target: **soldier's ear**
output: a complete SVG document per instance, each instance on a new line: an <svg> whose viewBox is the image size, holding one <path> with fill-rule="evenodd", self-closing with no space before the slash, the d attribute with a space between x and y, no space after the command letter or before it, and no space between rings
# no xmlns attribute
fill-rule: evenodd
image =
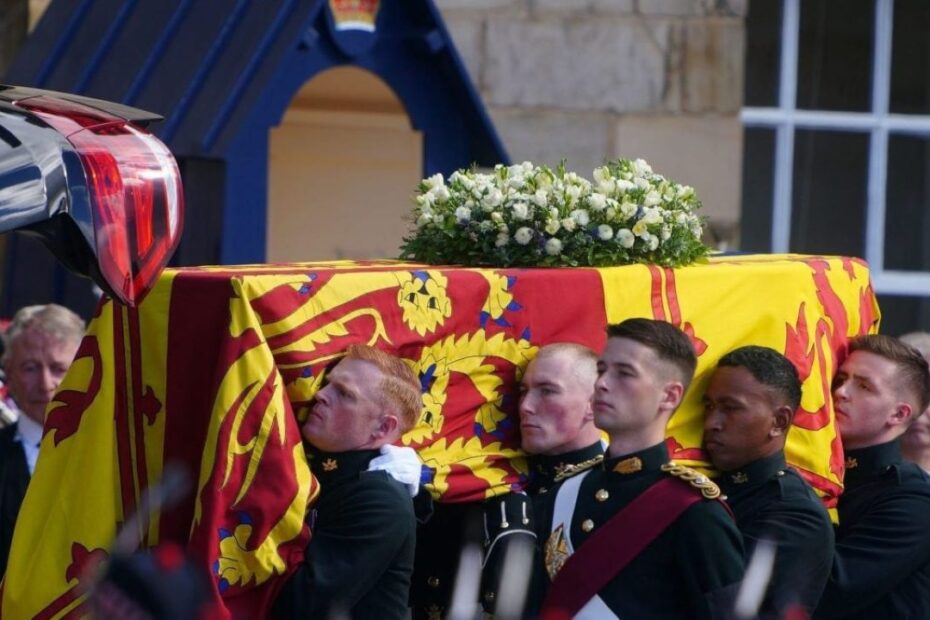
<svg viewBox="0 0 930 620"><path fill-rule="evenodd" d="M794 413L789 406L785 405L778 408L774 411L772 427L769 432L770 436L779 436L787 434Z"/></svg>
<svg viewBox="0 0 930 620"><path fill-rule="evenodd" d="M380 419L379 422L372 435L372 439L379 439L384 437L393 435L399 427L399 422L397 416L390 414L383 414Z"/></svg>
<svg viewBox="0 0 930 620"><path fill-rule="evenodd" d="M912 406L906 402L902 401L897 403L888 419L887 424L890 426L905 425L909 423L912 416L913 410Z"/></svg>
<svg viewBox="0 0 930 620"><path fill-rule="evenodd" d="M671 381L666 383L663 389L662 398L660 402L660 407L668 412L672 412L678 407L682 400L685 390L682 383L675 381Z"/></svg>

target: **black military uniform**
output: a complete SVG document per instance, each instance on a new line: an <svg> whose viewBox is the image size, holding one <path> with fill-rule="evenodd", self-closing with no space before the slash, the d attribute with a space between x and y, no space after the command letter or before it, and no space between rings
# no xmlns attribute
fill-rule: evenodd
<svg viewBox="0 0 930 620"><path fill-rule="evenodd" d="M18 425L15 423L0 430L0 576L5 575L15 524L31 477L22 443L16 440Z"/></svg>
<svg viewBox="0 0 930 620"><path fill-rule="evenodd" d="M725 616L744 569L742 540L733 520L722 503L715 500L702 500L688 508L605 586L598 593L612 613L622 618L710 618ZM669 461L666 445L662 443L640 452L606 460L603 469L592 470L582 481L571 519L570 536L576 548L582 548L588 536L655 483L670 475L660 468ZM543 545L549 545L552 530L553 510L559 487L546 494L547 502L540 504L539 523L544 527L539 533Z"/></svg>
<svg viewBox="0 0 930 620"><path fill-rule="evenodd" d="M600 464L604 457L604 447L600 440L589 446L558 455L530 455L530 481L526 491L533 496L546 492L559 481L596 466Z"/></svg>
<svg viewBox="0 0 930 620"><path fill-rule="evenodd" d="M792 469L786 466L783 453L780 451L773 455L756 461L737 471L723 473L717 481L735 515L737 526L743 536L748 560L757 542L763 538L777 542L777 549L771 582L760 612L760 617L783 618L786 610L801 606L808 614L817 606L832 565L834 538L833 526L826 509L806 482Z"/></svg>
<svg viewBox="0 0 930 620"><path fill-rule="evenodd" d="M371 460L380 454L376 449L329 454L314 453L310 466L322 486L320 496L308 515L312 536L307 548L304 561L284 587L275 604L275 618L326 618L335 612L348 614L352 618L403 619L407 617L407 606L415 547L415 521L412 502L405 487L383 471L366 471Z"/></svg>
<svg viewBox="0 0 930 620"><path fill-rule="evenodd" d="M844 494L838 499L839 525L836 531L836 548L833 570L814 618L908 619L927 618L930 613L930 477L916 465L903 461L898 444L894 441L847 452Z"/></svg>

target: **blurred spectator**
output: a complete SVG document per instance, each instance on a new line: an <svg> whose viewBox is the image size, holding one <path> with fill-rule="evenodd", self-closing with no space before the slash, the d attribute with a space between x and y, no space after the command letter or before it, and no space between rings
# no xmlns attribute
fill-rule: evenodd
<svg viewBox="0 0 930 620"><path fill-rule="evenodd" d="M926 471L930 472L930 416L925 412L914 420L901 439L902 452L905 459L918 465ZM899 338L916 349L930 362L930 333L924 332L912 332L904 335Z"/></svg>
<svg viewBox="0 0 930 620"><path fill-rule="evenodd" d="M23 307L17 312L4 335L4 352L1 361L6 373L8 394L5 404L16 416L16 421L0 430L0 574L5 573L14 526L26 489L36 465L45 417L46 408L74 358L85 329L83 320L68 309L54 304Z"/></svg>

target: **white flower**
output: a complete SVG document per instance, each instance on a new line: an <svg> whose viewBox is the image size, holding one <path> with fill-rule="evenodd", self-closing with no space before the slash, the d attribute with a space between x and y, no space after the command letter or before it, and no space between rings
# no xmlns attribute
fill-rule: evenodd
<svg viewBox="0 0 930 620"><path fill-rule="evenodd" d="M483 233L487 233L493 230L497 230L495 225L492 221L486 220L482 220L479 225L479 230Z"/></svg>
<svg viewBox="0 0 930 620"><path fill-rule="evenodd" d="M598 191L605 195L609 195L614 193L618 186L618 182L611 178L609 178L602 181L598 182Z"/></svg>
<svg viewBox="0 0 930 620"><path fill-rule="evenodd" d="M467 223L471 218L471 210L466 207L462 206L455 209L455 217L459 223Z"/></svg>
<svg viewBox="0 0 930 620"><path fill-rule="evenodd" d="M517 229L514 235L514 239L518 244L522 245L526 245L532 240L533 236L533 230L527 227L521 227Z"/></svg>
<svg viewBox="0 0 930 620"><path fill-rule="evenodd" d="M604 209L607 204L607 200L606 196L600 193L591 193L587 198L587 203L590 208L596 211L600 211Z"/></svg>
<svg viewBox="0 0 930 620"><path fill-rule="evenodd" d="M431 214L427 213L423 213L417 218L416 224L418 227L422 227L431 222L433 218Z"/></svg>
<svg viewBox="0 0 930 620"><path fill-rule="evenodd" d="M617 189L622 195L629 191L637 188L636 184L627 180L621 179L616 179L615 184Z"/></svg>
<svg viewBox="0 0 930 620"><path fill-rule="evenodd" d="M632 162L632 169L636 177L637 176L644 176L647 174L651 174L653 171L651 167L644 159L638 158Z"/></svg>
<svg viewBox="0 0 930 620"><path fill-rule="evenodd" d="M660 232L661 240L666 242L671 236L671 227L667 225L663 225Z"/></svg>
<svg viewBox="0 0 930 620"><path fill-rule="evenodd" d="M428 193L434 195L434 201L447 201L450 197L450 193L448 189L445 185L438 185L431 188Z"/></svg>
<svg viewBox="0 0 930 620"><path fill-rule="evenodd" d="M646 223L642 218L633 225L632 230L633 234L642 238L646 240L649 235L648 228Z"/></svg>
<svg viewBox="0 0 930 620"><path fill-rule="evenodd" d="M514 218L518 220L524 220L528 219L529 215L529 210L527 204L521 202L513 204L512 209Z"/></svg>
<svg viewBox="0 0 930 620"><path fill-rule="evenodd" d="M500 212L495 211L490 214L490 217L493 222L498 223L502 223L503 221L503 217Z"/></svg>
<svg viewBox="0 0 930 620"><path fill-rule="evenodd" d="M573 185L566 188L565 192L568 199L569 206L573 206L576 204L582 193L582 187L577 185Z"/></svg>
<svg viewBox="0 0 930 620"><path fill-rule="evenodd" d="M617 212L616 208L612 207L608 207L605 212L605 216L608 221L613 220L616 216Z"/></svg>
<svg viewBox="0 0 930 620"><path fill-rule="evenodd" d="M422 207L427 207L431 206L434 197L431 193L427 193L416 196L415 200L418 205Z"/></svg>
<svg viewBox="0 0 930 620"><path fill-rule="evenodd" d="M578 209L571 212L571 216L575 221L578 225L584 227L589 223L590 219L589 214L586 210L582 209Z"/></svg>
<svg viewBox="0 0 930 620"><path fill-rule="evenodd" d="M423 180L424 185L431 189L443 185L444 182L442 173L437 173Z"/></svg>
<svg viewBox="0 0 930 620"><path fill-rule="evenodd" d="M678 187L677 192L677 197L680 199L684 199L693 196L694 192L693 187L687 185L683 185Z"/></svg>
<svg viewBox="0 0 930 620"><path fill-rule="evenodd" d="M599 183L611 178L610 172L608 166L601 166L594 169L592 175L595 180Z"/></svg>
<svg viewBox="0 0 930 620"><path fill-rule="evenodd" d="M553 256L560 254L562 250L562 243L559 239L555 238L551 238L546 241L545 246L545 251L548 255Z"/></svg>
<svg viewBox="0 0 930 620"><path fill-rule="evenodd" d="M537 189L533 196L533 201L537 206L541 207L545 207L548 202L548 193L542 189Z"/></svg>
<svg viewBox="0 0 930 620"><path fill-rule="evenodd" d="M657 250L659 243L659 238L653 235L650 235L647 241L650 250Z"/></svg>
<svg viewBox="0 0 930 620"><path fill-rule="evenodd" d="M611 239L614 234L613 229L609 225L605 224L598 225L597 231L598 237L602 240L606 241Z"/></svg>
<svg viewBox="0 0 930 620"><path fill-rule="evenodd" d="M499 233L496 238L495 243L495 247L501 247L506 246L509 242L509 235L506 233Z"/></svg>
<svg viewBox="0 0 930 620"><path fill-rule="evenodd" d="M577 228L577 223L575 219L571 217L567 217L562 219L560 223L562 227L568 232L572 232Z"/></svg>
<svg viewBox="0 0 930 620"><path fill-rule="evenodd" d="M493 187L481 200L482 207L485 211L489 212L502 203L503 199L503 193L498 189Z"/></svg>
<svg viewBox="0 0 930 620"><path fill-rule="evenodd" d="M558 219L551 218L546 220L545 230L548 234L553 235L562 227Z"/></svg>
<svg viewBox="0 0 930 620"><path fill-rule="evenodd" d="M661 196L657 191L653 190L647 193L644 198L643 201L644 206L649 207L658 206L661 202Z"/></svg>
<svg viewBox="0 0 930 620"><path fill-rule="evenodd" d="M628 219L632 218L635 214L637 210L637 206L632 202L624 201L620 206L620 211L621 215L624 219Z"/></svg>
<svg viewBox="0 0 930 620"><path fill-rule="evenodd" d="M633 179L634 185L638 188L646 190L652 186L649 181L641 177L637 177Z"/></svg>
<svg viewBox="0 0 930 620"><path fill-rule="evenodd" d="M623 228L616 232L616 237L622 247L629 249L629 248L633 247L635 240L635 236L629 229Z"/></svg>

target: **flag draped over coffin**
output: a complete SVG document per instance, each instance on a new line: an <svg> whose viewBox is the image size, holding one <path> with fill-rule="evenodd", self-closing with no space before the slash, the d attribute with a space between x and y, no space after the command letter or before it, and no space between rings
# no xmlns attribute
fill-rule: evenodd
<svg viewBox="0 0 930 620"><path fill-rule="evenodd" d="M73 365L49 409L39 462L17 525L2 601L4 617L76 618L87 612L84 589L94 577L87 567L108 554L114 537L138 508L145 489L159 480L168 463L187 471L192 491L174 506L156 513L144 527L131 520L143 548L168 540L182 543L213 577L216 599L230 617L260 617L290 570L301 560L309 534L302 521L306 505L319 492L303 454L298 428L327 369L350 343L372 344L407 359L420 378L425 401L418 424L401 442L417 449L424 463L423 482L439 502L476 501L523 487L527 471L519 445L516 405L518 377L540 346L563 340L603 348L605 325L638 316L670 321L688 333L699 354L696 378L668 429L671 458L693 465L704 465L700 395L718 358L735 347L752 343L783 350L799 369L804 384L803 399L786 447L788 459L832 506L839 492L843 460L832 411L829 384L850 337L876 331L879 315L865 263L853 258L786 256L715 257L707 263L674 270L647 265L594 269L481 269L436 267L387 261L318 263L168 270L137 310L107 302L99 307Z"/></svg>

